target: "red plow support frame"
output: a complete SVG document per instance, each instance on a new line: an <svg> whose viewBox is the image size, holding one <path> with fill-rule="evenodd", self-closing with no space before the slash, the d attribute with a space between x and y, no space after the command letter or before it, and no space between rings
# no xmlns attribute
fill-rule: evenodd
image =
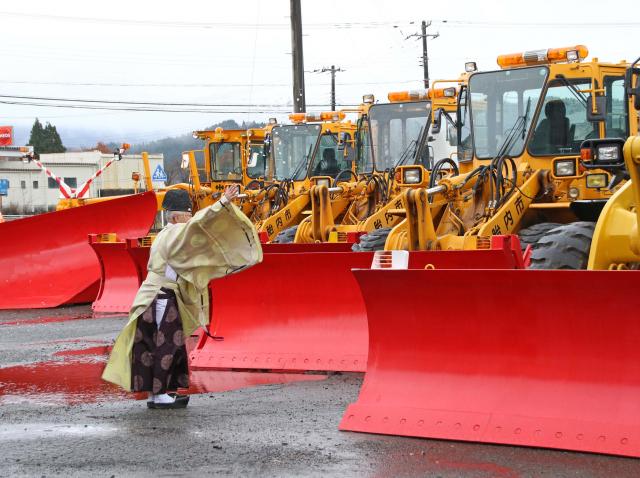
<svg viewBox="0 0 640 478"><path fill-rule="evenodd" d="M366 304L370 341L368 369L357 402L349 406L340 425L340 430L555 448L640 457L640 327L638 321L640 271L436 270L354 270Z"/></svg>
<svg viewBox="0 0 640 478"><path fill-rule="evenodd" d="M39 308L56 307L66 303L91 302L96 298L100 276L100 265L91 247L87 242L88 235L105 232L112 232L123 238L135 238L145 236L153 224L157 208L155 193L148 192L8 222L0 223L0 309Z"/></svg>
<svg viewBox="0 0 640 478"><path fill-rule="evenodd" d="M149 256L150 247L141 246L138 239L128 239L123 241L109 242L100 241L100 235L89 235L89 242L99 260L101 272L100 290L96 299L91 306L96 315L103 315L128 313L140 285L146 277L146 268Z"/></svg>
<svg viewBox="0 0 640 478"><path fill-rule="evenodd" d="M296 253L286 253L286 247L280 247L275 254L266 246L263 262L241 273L213 281L210 285L211 297L210 332L215 339L202 334L198 344L190 355L192 367L200 369L263 369L272 370L365 372L368 349L368 333L364 303L351 269L370 267L374 253L362 252L320 252L332 244L305 245L294 244ZM496 238L491 249L479 255L473 251L415 252L410 254L409 266L422 268L429 263L438 268L481 267L517 267L521 264L520 245L506 238ZM387 301L396 302L392 295L383 294Z"/></svg>

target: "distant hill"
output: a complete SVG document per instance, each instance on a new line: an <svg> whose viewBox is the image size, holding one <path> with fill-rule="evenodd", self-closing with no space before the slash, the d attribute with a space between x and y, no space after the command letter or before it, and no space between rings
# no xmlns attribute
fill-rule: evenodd
<svg viewBox="0 0 640 478"><path fill-rule="evenodd" d="M186 181L188 174L180 168L182 152L197 149L202 149L203 145L203 141L193 138L192 133L189 133L174 137L169 137L147 142L132 145L130 152L137 153L144 151L151 153L163 153L164 157L164 166L168 176L170 184L178 182ZM239 124L234 120L226 120L215 124L205 129L214 129L218 127L225 129L244 129L262 127L264 124L253 122L243 122Z"/></svg>
<svg viewBox="0 0 640 478"><path fill-rule="evenodd" d="M162 153L164 157L164 166L171 184L188 180L188 174L180 168L181 156L183 151L203 148L203 141L193 138L192 131L178 136L161 138L150 141L132 144L130 152L137 153L144 151L151 153ZM64 145L70 151L78 151L92 148L99 142L105 143L109 148L116 149L121 145L99 138L103 132L80 128L58 127ZM263 123L247 122L238 123L234 120L225 120L204 129L214 129L218 127L225 129L245 129L263 127ZM32 126L20 125L14 125L14 144L22 145L27 143ZM127 136L126 132L121 135L126 140Z"/></svg>

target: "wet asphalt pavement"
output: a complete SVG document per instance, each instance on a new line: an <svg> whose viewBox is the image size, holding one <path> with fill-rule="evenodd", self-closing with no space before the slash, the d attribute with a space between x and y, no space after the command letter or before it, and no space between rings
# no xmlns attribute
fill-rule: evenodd
<svg viewBox="0 0 640 478"><path fill-rule="evenodd" d="M143 397L122 392L99 379L109 345L124 323L124 318L92 318L88 305L50 310L0 312L0 476L193 476L216 475L239 476L371 476L495 477L640 477L640 460L590 454L340 432L336 429L346 405L356 399L362 376L357 374L312 375L216 372L197 372L192 375L191 404L184 410L147 410Z"/></svg>

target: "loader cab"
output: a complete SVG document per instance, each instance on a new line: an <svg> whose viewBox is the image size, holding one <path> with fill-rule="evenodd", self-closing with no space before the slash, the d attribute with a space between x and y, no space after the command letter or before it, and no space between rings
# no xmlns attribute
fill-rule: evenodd
<svg viewBox="0 0 640 478"><path fill-rule="evenodd" d="M443 102L455 104L455 88L396 92L388 93L389 103L371 105L366 115L362 118L359 130L359 162L365 170L374 170L380 173L392 170L403 165L419 165L430 170L437 160L450 156L455 150L448 141L448 128L436 135L432 129L432 105L435 97L446 98Z"/></svg>
<svg viewBox="0 0 640 478"><path fill-rule="evenodd" d="M296 123L289 125L279 125L272 128L270 142L270 154L272 155L274 172L268 172L277 180L303 181L307 176L308 168L319 141L321 132L321 125L317 124Z"/></svg>
<svg viewBox="0 0 640 478"><path fill-rule="evenodd" d="M351 180L358 172L356 161L355 144L356 125L349 121L344 121L345 114L341 112L326 112L311 117L316 120L323 118L322 129L317 148L312 158L308 173L310 178L319 177L334 179Z"/></svg>
<svg viewBox="0 0 640 478"><path fill-rule="evenodd" d="M525 163L533 169L548 172L554 194L551 203L567 207L581 220L595 220L599 211L612 193L607 187L613 177L610 171L591 171L604 178L596 183L589 181L580 162L580 146L584 141L601 138L626 138L637 126L637 118L629 117L629 100L625 97L624 76L627 63L603 63L595 59L590 62L583 62L589 52L586 47L580 45L573 47L559 48L498 56L500 70L472 73L458 100L458 155L461 165L461 172L468 172L482 165L488 165L497 158L512 157L518 164ZM568 215L561 222L573 220Z"/></svg>
<svg viewBox="0 0 640 478"><path fill-rule="evenodd" d="M343 170L353 168L354 158L353 138L355 134L355 126L348 121L342 121L345 116L343 112L324 112L319 114L309 113L295 113L289 116L294 124L276 126L272 129L270 137L270 153L272 157L274 172L273 176L277 181L289 180L295 183L301 183L314 176L320 176L334 178Z"/></svg>
<svg viewBox="0 0 640 478"><path fill-rule="evenodd" d="M187 154L194 153L196 165L202 185L219 189L224 188L224 184L245 184L252 179L248 173L247 165L250 160L249 155L249 143L255 148L260 147L264 140L264 130L260 128L245 130L225 130L219 127L213 130L194 131L194 138L205 140L203 151L196 151L183 154L183 168L189 168ZM252 172L257 178L260 173L258 166Z"/></svg>

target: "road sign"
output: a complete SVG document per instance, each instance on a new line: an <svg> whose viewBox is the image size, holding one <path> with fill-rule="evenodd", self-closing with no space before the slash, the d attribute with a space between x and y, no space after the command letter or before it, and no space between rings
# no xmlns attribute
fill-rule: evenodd
<svg viewBox="0 0 640 478"><path fill-rule="evenodd" d="M162 165L158 164L154 171L152 175L152 180L155 181L162 181L166 182L168 179L167 175L162 166Z"/></svg>
<svg viewBox="0 0 640 478"><path fill-rule="evenodd" d="M7 196L8 194L9 184L9 180L7 179L0 179L0 196Z"/></svg>

